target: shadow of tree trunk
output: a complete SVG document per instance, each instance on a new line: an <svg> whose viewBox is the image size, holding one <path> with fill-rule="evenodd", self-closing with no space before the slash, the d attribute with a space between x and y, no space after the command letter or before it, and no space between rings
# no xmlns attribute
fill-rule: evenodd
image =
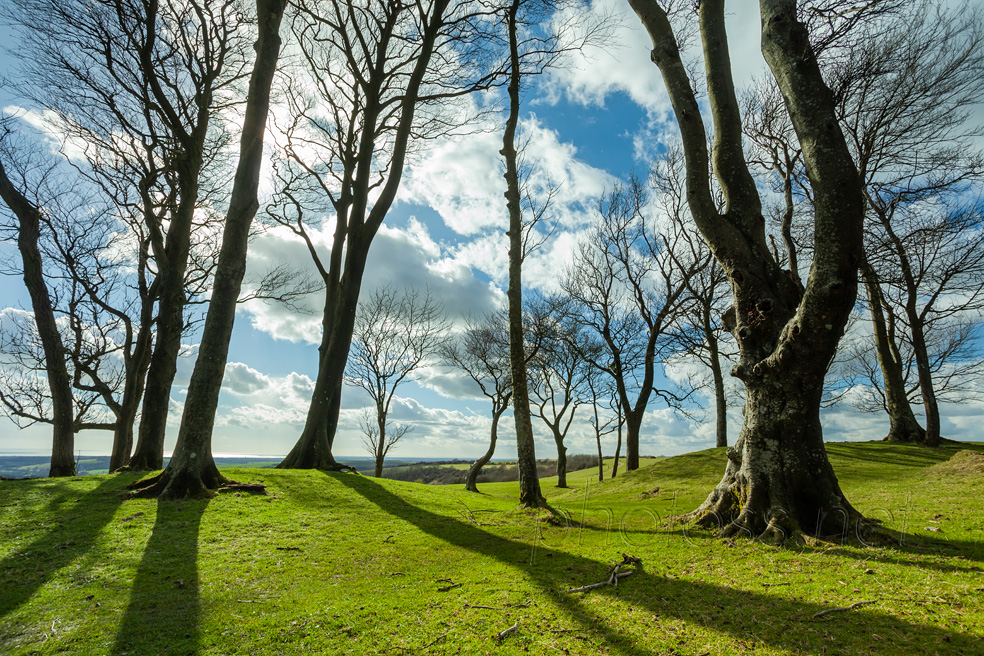
<svg viewBox="0 0 984 656"><path fill-rule="evenodd" d="M133 582L129 603L119 624L113 646L109 653L113 655L134 654L196 654L200 643L200 627L201 605L199 593L198 560L198 545L201 520L208 504L206 500L166 501L158 502L155 522Z"/></svg>

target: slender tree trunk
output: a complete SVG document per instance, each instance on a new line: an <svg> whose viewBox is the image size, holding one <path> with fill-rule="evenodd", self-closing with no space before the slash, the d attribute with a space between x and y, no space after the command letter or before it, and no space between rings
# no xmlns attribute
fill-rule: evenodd
<svg viewBox="0 0 984 656"><path fill-rule="evenodd" d="M162 469L166 426L170 404L170 392L176 372L184 329L185 287L185 276L189 259L193 216L197 206L198 180L202 166L202 156L200 152L185 154L184 160L178 168L181 191L180 203L168 229L165 260L160 265L159 279L160 289L155 344L147 374L146 386L136 448L127 466L131 471L146 471Z"/></svg>
<svg viewBox="0 0 984 656"><path fill-rule="evenodd" d="M873 269L865 262L860 269L868 297L878 360L882 375L886 404L890 422L890 430L885 440L895 442L923 442L926 434L914 415L906 393L898 349L894 347L883 309L883 298L877 277Z"/></svg>
<svg viewBox="0 0 984 656"><path fill-rule="evenodd" d="M520 503L528 507L540 507L544 502L537 473L534 436L531 416L524 339L522 293L523 234L521 196L515 139L520 107L520 66L517 27L517 14L521 0L513 0L508 12L510 59L510 77L508 88L510 107L503 138L503 154L506 165L505 177L507 185L506 197L509 220L509 260L507 300L508 304L510 357L513 397L513 407L516 431L520 495Z"/></svg>
<svg viewBox="0 0 984 656"><path fill-rule="evenodd" d="M198 358L191 378L177 442L167 469L143 489L150 493L159 493L160 498L179 498L202 495L219 487L225 480L215 466L211 449L211 441L217 404L226 365L237 304L245 271L249 231L258 207L258 186L272 82L276 71L281 42L279 31L286 0L257 0L258 39L241 137L239 162L234 180L217 267L211 301L205 323Z"/></svg>
<svg viewBox="0 0 984 656"><path fill-rule="evenodd" d="M617 442L612 471L610 478L614 479L616 477L618 469L623 439L622 429L622 425L620 421L617 430Z"/></svg>
<svg viewBox="0 0 984 656"><path fill-rule="evenodd" d="M558 480L556 488L568 488L566 477L567 471L567 447L563 445L564 436L560 434L558 430L554 429L554 436L555 442L557 449L557 474Z"/></svg>
<svg viewBox="0 0 984 656"><path fill-rule="evenodd" d="M120 410L117 420L110 463L110 472L115 472L125 467L130 460L133 447L135 421L143 395L145 382L150 360L153 331L151 327L152 321L150 316L153 304L151 303L148 311L142 312L141 323L134 349L126 364L124 390L120 405Z"/></svg>
<svg viewBox="0 0 984 656"><path fill-rule="evenodd" d="M375 457L375 470L374 475L377 479L382 477L384 461L386 453L386 416L380 408L377 416L378 436Z"/></svg>
<svg viewBox="0 0 984 656"><path fill-rule="evenodd" d="M916 360L920 389L926 416L926 428L923 443L928 446L939 446L941 441L941 423L938 403L935 392L931 365L925 340L924 325L922 319L913 307L906 307L910 325L913 349ZM910 296L915 298L915 291Z"/></svg>
<svg viewBox="0 0 984 656"><path fill-rule="evenodd" d="M46 375L52 403L51 421L53 429L52 453L49 473L50 477L72 476L76 474L74 455L74 399L72 389L72 380L67 369L64 346L58 328L43 271L42 259L38 244L40 238L41 212L13 186L0 162L0 196L18 219L18 246L23 266L23 279L30 295L35 322L44 353Z"/></svg>
<svg viewBox="0 0 984 656"><path fill-rule="evenodd" d="M326 313L326 322L330 321L323 334L316 383L304 428L297 442L285 458L278 464L277 468L336 470L344 468L333 457L332 444L336 429L346 362L350 348L366 255L358 256L353 245L349 244L352 254L346 263L347 269L342 281L333 292L334 298L338 299ZM348 335L350 339L341 339L339 335Z"/></svg>
<svg viewBox="0 0 984 656"><path fill-rule="evenodd" d="M598 455L598 482L603 482L604 480L603 455L601 442L601 438L600 434L596 434L596 439Z"/></svg>
<svg viewBox="0 0 984 656"><path fill-rule="evenodd" d="M712 349L710 355L715 397L716 417L716 447L728 447L728 439L727 402L723 374L718 357L717 349Z"/></svg>
<svg viewBox="0 0 984 656"><path fill-rule="evenodd" d="M645 406L638 410L625 410L625 425L626 433L625 437L626 453L626 461L625 466L627 471L632 471L639 468L639 445L641 426L645 412Z"/></svg>
<svg viewBox="0 0 984 656"><path fill-rule="evenodd" d="M493 410L491 431L490 438L490 444L487 452L473 463L469 470L466 480L465 489L471 492L478 492L477 483L477 479L482 469L492 458L495 451L497 439L497 432L498 424L501 416L505 411L508 406L504 404L502 408Z"/></svg>

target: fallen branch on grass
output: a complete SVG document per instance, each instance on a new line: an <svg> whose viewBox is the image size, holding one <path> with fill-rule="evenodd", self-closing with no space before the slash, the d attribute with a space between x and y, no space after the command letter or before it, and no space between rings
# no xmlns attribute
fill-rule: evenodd
<svg viewBox="0 0 984 656"><path fill-rule="evenodd" d="M266 487L264 484L254 483L239 483L231 482L220 486L219 492L234 491L243 491L253 493L257 493L266 494Z"/></svg>
<svg viewBox="0 0 984 656"><path fill-rule="evenodd" d="M504 630L497 634L496 639L501 640L506 636L512 633L518 633L518 621L514 625Z"/></svg>
<svg viewBox="0 0 984 656"><path fill-rule="evenodd" d="M816 619L829 614L842 611L848 611L862 606L876 603L875 599L868 601L863 601L854 603L849 606L832 608L814 614L813 618Z"/></svg>
<svg viewBox="0 0 984 656"><path fill-rule="evenodd" d="M568 594L579 592L583 592L611 585L617 587L619 580L631 575L633 571L625 572L619 571L622 566L630 564L642 564L642 558L633 557L623 553L623 560L608 570L609 578L601 582L567 590Z"/></svg>

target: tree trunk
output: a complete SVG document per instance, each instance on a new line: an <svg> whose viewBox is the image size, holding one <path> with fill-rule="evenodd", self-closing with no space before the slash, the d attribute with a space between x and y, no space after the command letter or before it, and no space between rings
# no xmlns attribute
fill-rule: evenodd
<svg viewBox="0 0 984 656"><path fill-rule="evenodd" d="M603 456L600 435L596 435L597 448L598 454L598 482L604 482Z"/></svg>
<svg viewBox="0 0 984 656"><path fill-rule="evenodd" d="M834 535L843 536L857 527L861 518L841 492L825 452L819 415L819 407L823 386L816 367L807 366L801 378L794 369L786 376L764 378L749 383L745 408L746 417L737 445L728 449L728 461L725 476L705 502L693 514L704 527L722 530L724 536L743 534L749 537L762 537L781 543L801 532L808 532L819 537Z"/></svg>
<svg viewBox="0 0 984 656"><path fill-rule="evenodd" d="M145 471L162 469L165 434L170 404L170 392L176 372L182 337L184 330L185 278L190 252L192 222L197 205L198 181L203 162L201 151L185 154L181 163L176 165L181 190L179 204L168 229L165 261L160 265L159 309L156 325L156 340L147 375L141 420L138 433L137 447L127 466L128 471Z"/></svg>
<svg viewBox="0 0 984 656"><path fill-rule="evenodd" d="M319 366L315 385L304 428L297 442L285 458L276 467L288 469L315 469L336 471L345 468L333 458L332 448L340 407L345 365L347 361L353 331L366 255L358 256L351 243L349 247L351 254L346 263L348 269L340 284L330 293L323 323L322 345L319 349ZM348 335L348 339L338 338L343 334Z"/></svg>
<svg viewBox="0 0 984 656"><path fill-rule="evenodd" d="M495 451L497 439L497 429L500 418L507 408L507 404L504 404L501 408L493 410L491 431L490 438L490 445L486 453L474 462L470 468L466 479L465 490L478 493L477 483L477 479L482 469L492 458Z"/></svg>
<svg viewBox="0 0 984 656"><path fill-rule="evenodd" d="M928 446L939 447L941 440L941 423L938 404L935 392L931 365L926 343L922 318L914 309L907 306L907 310L910 326L913 350L916 360L920 389L926 416L926 427L923 443ZM915 292L911 292L911 298L915 299Z"/></svg>
<svg viewBox="0 0 984 656"><path fill-rule="evenodd" d="M557 473L558 481L556 487L561 488L568 488L566 477L567 471L567 447L563 445L564 436L559 434L559 431L555 430L554 435L555 442L557 449Z"/></svg>
<svg viewBox="0 0 984 656"><path fill-rule="evenodd" d="M622 445L622 425L620 423L617 429L617 442L612 471L610 478L614 479L617 474Z"/></svg>
<svg viewBox="0 0 984 656"><path fill-rule="evenodd" d="M42 259L38 244L40 238L41 212L13 186L0 162L0 196L18 219L18 248L23 262L23 278L31 299L35 322L44 353L46 377L51 396L52 408L51 422L53 429L52 453L49 473L50 477L72 476L76 474L74 455L74 399L72 389L72 380L68 372L65 360L65 351L44 276Z"/></svg>
<svg viewBox="0 0 984 656"><path fill-rule="evenodd" d="M508 86L509 112L503 137L503 154L506 165L505 179L507 183L506 199L509 218L509 262L507 299L508 305L510 357L513 397L513 407L516 431L520 495L520 503L527 507L538 507L545 503L540 488L536 466L535 445L530 408L523 325L522 286L523 242L523 230L520 186L515 138L520 106L520 65L517 28L517 15L521 0L513 0L508 11L510 59L510 78Z"/></svg>
<svg viewBox="0 0 984 656"><path fill-rule="evenodd" d="M375 457L375 466L374 477L381 478L382 476L384 461L386 453L386 415L382 409L381 404L377 404L377 422L378 432Z"/></svg>
<svg viewBox="0 0 984 656"><path fill-rule="evenodd" d="M716 447L728 447L727 434L728 430L727 415L727 403L724 379L719 357L717 339L709 332L708 337L708 353L712 374L714 388L716 423Z"/></svg>
<svg viewBox="0 0 984 656"><path fill-rule="evenodd" d="M699 7L709 107L714 123L712 162L725 202L725 213L719 213L709 186L707 139L702 116L666 13L655 0L629 0L653 38L652 58L661 70L681 131L686 155L688 202L697 225L732 284L734 304L725 323L737 338L741 358L732 372L747 385L743 427L737 445L730 449L724 478L691 517L706 526L722 526L725 535L744 534L780 541L805 533L842 534L861 518L843 496L824 449L819 414L823 380L856 299L864 210L861 181L837 121L833 93L826 87L805 26L796 19L796 3L789 0L760 0L763 54L778 85L803 152L803 159L814 197L814 261L805 289L775 260L767 245L759 193L743 156L741 115L733 84L722 0L703 0Z"/></svg>
<svg viewBox="0 0 984 656"><path fill-rule="evenodd" d="M142 312L141 323L133 352L126 363L124 390L120 405L120 411L117 417L110 463L110 472L116 472L127 466L133 449L134 427L137 415L143 395L147 372L149 366L153 333L151 326L152 302L146 311Z"/></svg>
<svg viewBox="0 0 984 656"><path fill-rule="evenodd" d="M883 439L893 442L923 442L926 434L915 417L906 393L902 370L902 364L897 347L892 343L883 309L883 299L878 279L873 269L865 262L860 269L868 297L878 360L882 374L885 398L890 424L889 434Z"/></svg>
<svg viewBox="0 0 984 656"><path fill-rule="evenodd" d="M215 466L211 450L211 442L214 420L226 364L237 304L245 271L249 230L258 207L258 185L263 153L263 142L270 101L270 92L281 45L279 30L286 0L257 0L258 38L241 136L240 153L223 234L211 300L204 327L199 353L190 382L177 442L167 468L146 490L158 493L161 498L180 498L207 494L225 481Z"/></svg>
<svg viewBox="0 0 984 656"><path fill-rule="evenodd" d="M641 427L645 412L645 405L640 410L625 410L625 424L626 434L625 438L626 454L626 460L625 467L627 471L632 471L639 468L639 443Z"/></svg>

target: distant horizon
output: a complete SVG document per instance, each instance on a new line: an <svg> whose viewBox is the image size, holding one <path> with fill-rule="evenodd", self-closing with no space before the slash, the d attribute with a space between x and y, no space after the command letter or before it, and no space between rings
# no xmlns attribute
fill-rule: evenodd
<svg viewBox="0 0 984 656"><path fill-rule="evenodd" d="M403 461L407 460L428 461L444 461L452 460L469 461L474 460L478 458L460 457L415 456L409 455L407 456L389 456L386 461ZM282 460L286 454L278 455L252 454L213 453L213 458L230 458L241 459L248 458L274 460ZM17 457L50 458L50 453L33 451L0 451L0 457ZM335 455L336 460L361 460L374 461L373 457L365 455ZM86 451L78 451L76 457L111 457L109 453ZM493 457L491 461L514 461L516 457ZM172 453L168 452L162 456L166 459L172 457ZM615 457L609 454L604 454L602 459ZM551 459L555 458L538 458L538 460ZM624 454L620 454L620 458L625 458ZM641 456L645 457L661 457L659 456ZM583 455L571 453L570 455Z"/></svg>

